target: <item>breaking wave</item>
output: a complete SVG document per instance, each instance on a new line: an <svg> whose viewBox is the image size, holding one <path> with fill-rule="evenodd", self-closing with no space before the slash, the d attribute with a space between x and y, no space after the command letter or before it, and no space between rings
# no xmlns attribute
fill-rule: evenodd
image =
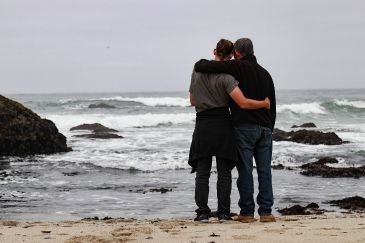
<svg viewBox="0 0 365 243"><path fill-rule="evenodd" d="M115 97L106 98L102 98L99 100L108 101L116 101L135 102L140 103L147 106L163 106L174 107L172 106L181 107L186 107L190 106L190 102L187 98L175 97L137 97L133 98L127 97L117 96Z"/></svg>
<svg viewBox="0 0 365 243"><path fill-rule="evenodd" d="M344 99L342 100L334 100L334 103L339 106L345 106L352 107L356 108L365 109L365 101L359 100L355 101L351 101Z"/></svg>
<svg viewBox="0 0 365 243"><path fill-rule="evenodd" d="M80 124L87 123L100 123L106 126L111 127L115 129L134 128L139 127L151 127L165 125L167 126L190 123L193 123L195 118L195 113L166 114L159 114L145 113L147 114L129 115L111 115L99 114L59 115L51 115L47 116L47 119L50 119L56 123L57 127L59 127L61 131L68 131L72 127Z"/></svg>
<svg viewBox="0 0 365 243"><path fill-rule="evenodd" d="M315 114L325 114L327 113L324 107L322 107L320 103L313 102L311 103L304 103L292 104L288 104L278 105L277 108L277 112L285 112L287 111L295 113L306 114L314 113Z"/></svg>

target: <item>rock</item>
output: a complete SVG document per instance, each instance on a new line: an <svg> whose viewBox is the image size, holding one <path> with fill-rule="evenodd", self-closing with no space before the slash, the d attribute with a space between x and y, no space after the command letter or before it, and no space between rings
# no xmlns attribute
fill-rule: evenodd
<svg viewBox="0 0 365 243"><path fill-rule="evenodd" d="M303 123L302 125L296 126L298 125L294 125L290 128L316 128L316 125L314 123L310 122L308 123Z"/></svg>
<svg viewBox="0 0 365 243"><path fill-rule="evenodd" d="M151 191L149 192L161 192L161 194L168 192L170 192L173 190L170 188L153 188L149 190Z"/></svg>
<svg viewBox="0 0 365 243"><path fill-rule="evenodd" d="M318 214L322 214L326 211L324 210L319 209L319 205L315 203L311 203L304 207L299 205L295 205L289 208L280 209L277 211L283 215L305 215Z"/></svg>
<svg viewBox="0 0 365 243"><path fill-rule="evenodd" d="M292 142L308 144L315 145L321 144L330 145L339 145L345 142L340 138L333 132L329 132L327 133L319 131L302 130L294 131L287 132L279 129L274 129L273 136L273 140L276 141L292 141Z"/></svg>
<svg viewBox="0 0 365 243"><path fill-rule="evenodd" d="M99 123L95 123L91 124L84 124L76 126L71 128L70 131L81 130L88 130L92 131L96 133L98 132L102 133L113 132L118 132L117 130L106 127Z"/></svg>
<svg viewBox="0 0 365 243"><path fill-rule="evenodd" d="M106 216L100 220L110 220L114 218L107 216Z"/></svg>
<svg viewBox="0 0 365 243"><path fill-rule="evenodd" d="M284 170L285 168L285 166L281 164L277 164L279 165L272 165L272 169L280 170Z"/></svg>
<svg viewBox="0 0 365 243"><path fill-rule="evenodd" d="M343 209L346 209L350 211L359 212L365 212L365 199L359 196L355 196L353 197L346 198L339 200L334 200L326 202L327 203L333 206L337 206Z"/></svg>
<svg viewBox="0 0 365 243"><path fill-rule="evenodd" d="M100 103L98 104L90 104L88 107L88 108L93 109L97 108L112 109L116 108L115 106L106 104L104 103Z"/></svg>
<svg viewBox="0 0 365 243"><path fill-rule="evenodd" d="M303 169L307 169L318 166L329 164L333 164L338 163L338 160L335 158L327 157L323 157L324 158L320 158L318 161L310 163L303 164L301 167Z"/></svg>
<svg viewBox="0 0 365 243"><path fill-rule="evenodd" d="M325 178L349 177L358 178L365 176L365 166L359 167L354 167L336 168L327 166L328 163L338 163L338 161L334 158L330 158L326 157L312 163L308 163L301 166L301 168L305 170L300 172L302 175L311 176L321 176Z"/></svg>
<svg viewBox="0 0 365 243"><path fill-rule="evenodd" d="M92 139L119 139L124 137L116 134L101 132L95 132L97 133L87 134L73 135L73 137L89 138Z"/></svg>
<svg viewBox="0 0 365 243"><path fill-rule="evenodd" d="M65 176L75 176L80 174L81 173L76 171L74 172L63 172L61 173Z"/></svg>
<svg viewBox="0 0 365 243"><path fill-rule="evenodd" d="M89 217L81 219L82 220L84 221L88 221L99 220L99 217L95 216L93 217Z"/></svg>
<svg viewBox="0 0 365 243"><path fill-rule="evenodd" d="M146 194L148 192L160 192L162 194L169 192L171 192L173 187L169 188L165 187L167 188L162 187L160 188L151 188L147 190L145 189L129 190L129 192L132 192Z"/></svg>
<svg viewBox="0 0 365 243"><path fill-rule="evenodd" d="M33 112L19 103L0 95L0 156L23 156L39 154L50 154L62 152L67 152L73 150L67 146L65 136L59 132L57 128L53 122L49 120L40 118L37 114Z"/></svg>

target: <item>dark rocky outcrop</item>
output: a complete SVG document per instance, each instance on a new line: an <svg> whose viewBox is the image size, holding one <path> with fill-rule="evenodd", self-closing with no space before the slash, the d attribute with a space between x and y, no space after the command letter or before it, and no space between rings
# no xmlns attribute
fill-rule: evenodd
<svg viewBox="0 0 365 243"><path fill-rule="evenodd" d="M353 197L346 198L339 200L334 200L326 202L332 206L337 206L343 209L349 210L351 212L358 212L362 213L365 212L365 199L359 196L355 196Z"/></svg>
<svg viewBox="0 0 365 243"><path fill-rule="evenodd" d="M104 103L101 103L97 104L90 104L88 107L88 108L93 109L99 108L104 109L112 109L116 108L115 106L106 104Z"/></svg>
<svg viewBox="0 0 365 243"><path fill-rule="evenodd" d="M106 127L99 123L88 124L84 123L86 124L79 125L71 128L70 131L83 130L87 130L95 132L95 133L100 132L118 132L117 130Z"/></svg>
<svg viewBox="0 0 365 243"><path fill-rule="evenodd" d="M316 128L316 125L314 123L310 122L308 123L302 123L304 124L297 126L299 125L294 125L290 128Z"/></svg>
<svg viewBox="0 0 365 243"><path fill-rule="evenodd" d="M74 137L88 138L93 139L109 139L122 138L124 137L113 133L110 133L96 132L97 133L87 134L74 135Z"/></svg>
<svg viewBox="0 0 365 243"><path fill-rule="evenodd" d="M328 164L334 164L338 163L338 160L336 158L328 157L322 157L324 158L320 158L318 161L310 163L303 164L301 167L303 169L308 169L318 166L320 166Z"/></svg>
<svg viewBox="0 0 365 243"><path fill-rule="evenodd" d="M274 170L285 170L283 169L288 170L293 170L293 168L291 167L287 167L282 164L276 164L278 165L273 165L270 167Z"/></svg>
<svg viewBox="0 0 365 243"><path fill-rule="evenodd" d="M272 166L271 165L272 169L279 170L284 170L285 168L285 166L281 164L276 164L278 165L273 165Z"/></svg>
<svg viewBox="0 0 365 243"><path fill-rule="evenodd" d="M33 112L19 103L0 95L0 156L23 156L39 154L51 154L61 152L66 152L71 151L71 148L67 147L66 141L66 137L60 133L54 123L49 120L40 118L37 114Z"/></svg>
<svg viewBox="0 0 365 243"><path fill-rule="evenodd" d="M273 136L273 140L276 141L292 141L292 142L308 144L315 145L321 144L330 145L339 145L343 143L344 143L342 139L337 136L338 135L333 132L329 132L327 133L319 131L304 130L292 131L288 132L278 129L274 129Z"/></svg>
<svg viewBox="0 0 365 243"><path fill-rule="evenodd" d="M327 164L332 163L338 163L338 162L335 158L331 158L327 157L312 163L308 163L301 166L304 170L300 172L302 175L311 176L321 176L325 178L349 177L358 178L365 176L365 166L359 167L354 167L336 168L327 166Z"/></svg>
<svg viewBox="0 0 365 243"><path fill-rule="evenodd" d="M317 214L322 214L327 211L320 209L319 210L319 205L315 203L311 203L304 207L299 205L295 205L291 207L282 209L280 209L277 211L283 215L309 215L314 214L319 215Z"/></svg>
<svg viewBox="0 0 365 243"><path fill-rule="evenodd" d="M97 123L92 123L94 124L84 124L74 127L70 128L71 131L84 130L92 131L94 133L89 134L85 134L73 135L73 137L77 137L95 139L108 139L123 138L122 136L112 133L114 132L118 132L117 130L106 127L101 124Z"/></svg>

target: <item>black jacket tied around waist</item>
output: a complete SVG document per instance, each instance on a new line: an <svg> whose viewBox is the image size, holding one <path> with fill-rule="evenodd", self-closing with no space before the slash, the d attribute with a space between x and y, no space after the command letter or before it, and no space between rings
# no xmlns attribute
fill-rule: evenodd
<svg viewBox="0 0 365 243"><path fill-rule="evenodd" d="M230 113L228 107L222 108L215 108L196 113L196 121L194 133L193 133L189 156L189 163L192 167L192 173L195 172L196 160L200 158L214 156L223 158L232 162L232 169L237 159L237 154L233 129Z"/></svg>

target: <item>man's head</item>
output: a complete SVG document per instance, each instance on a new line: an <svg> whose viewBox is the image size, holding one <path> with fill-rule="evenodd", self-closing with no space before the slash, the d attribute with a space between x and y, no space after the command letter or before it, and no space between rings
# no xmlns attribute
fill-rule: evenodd
<svg viewBox="0 0 365 243"><path fill-rule="evenodd" d="M221 61L225 60L229 60L232 58L233 54L234 45L233 44L231 41L225 39L221 39L217 44L215 49L214 50L215 59Z"/></svg>
<svg viewBox="0 0 365 243"><path fill-rule="evenodd" d="M245 56L254 54L253 45L252 41L248 38L239 38L234 44L234 55L235 59L239 59Z"/></svg>

